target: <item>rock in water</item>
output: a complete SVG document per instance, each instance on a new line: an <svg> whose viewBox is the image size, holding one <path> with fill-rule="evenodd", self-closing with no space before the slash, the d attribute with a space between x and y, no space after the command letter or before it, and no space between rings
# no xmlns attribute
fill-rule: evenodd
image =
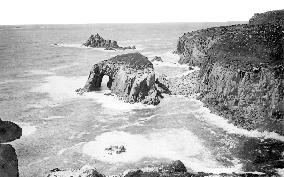
<svg viewBox="0 0 284 177"><path fill-rule="evenodd" d="M94 65L89 75L88 80L83 89L78 89L77 92L79 93L95 91L100 89L102 81L103 76L105 75L109 76L109 80L106 86L111 89L112 92L121 98L125 101L131 103L140 102L144 104L157 105L160 101L161 93L157 89L155 82L155 74L154 70L153 65L147 58L139 53L130 53L128 54L119 55L108 60L105 60Z"/></svg>
<svg viewBox="0 0 284 177"><path fill-rule="evenodd" d="M8 121L2 121L0 118L0 143L5 143L13 141L20 138L22 135L22 129L16 124L12 122Z"/></svg>
<svg viewBox="0 0 284 177"><path fill-rule="evenodd" d="M84 46L96 48L105 48L105 50L113 50L118 49L122 50L129 49L136 49L136 47L134 46L122 47L117 44L117 41L113 40L106 40L103 38L97 33L96 35L91 35L88 40L84 43L83 44Z"/></svg>
<svg viewBox="0 0 284 177"><path fill-rule="evenodd" d="M68 170L61 170L57 168L52 170L51 171L51 172L47 177L79 177L105 177L105 176L101 174L95 169L89 166L85 166L80 169Z"/></svg>
<svg viewBox="0 0 284 177"><path fill-rule="evenodd" d="M0 176L3 177L17 177L19 176L18 167L18 161L17 156L15 152L15 150L11 145L7 144L0 144Z"/></svg>
<svg viewBox="0 0 284 177"><path fill-rule="evenodd" d="M0 177L18 177L19 175L17 154L16 156L15 150L11 145L7 144L0 144ZM0 143L5 143L13 141L20 138L22 135L22 129L16 124L12 122L8 121L2 121L0 118Z"/></svg>
<svg viewBox="0 0 284 177"><path fill-rule="evenodd" d="M150 61L152 62L156 61L161 62L163 62L162 58L157 56L156 56Z"/></svg>

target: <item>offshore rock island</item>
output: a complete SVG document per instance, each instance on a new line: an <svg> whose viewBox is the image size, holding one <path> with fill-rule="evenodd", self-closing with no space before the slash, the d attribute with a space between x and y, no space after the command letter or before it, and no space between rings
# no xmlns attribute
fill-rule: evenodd
<svg viewBox="0 0 284 177"><path fill-rule="evenodd" d="M104 48L106 50L119 50L132 49L136 49L136 47L134 46L122 47L117 44L117 41L113 40L106 40L103 38L97 33L96 35L91 35L88 40L84 43L82 44L85 46L95 48Z"/></svg>
<svg viewBox="0 0 284 177"><path fill-rule="evenodd" d="M110 78L109 79L107 86L111 91L126 102L132 103L139 102L144 103L142 104L157 105L160 101L161 95L161 91L159 91L156 79L154 70L153 65L147 58L139 53L131 53L127 54L120 55L103 61L94 65L90 72L88 79L83 89L78 89L77 92L81 94L85 92L89 92L99 90L101 86L103 76L106 75Z"/></svg>

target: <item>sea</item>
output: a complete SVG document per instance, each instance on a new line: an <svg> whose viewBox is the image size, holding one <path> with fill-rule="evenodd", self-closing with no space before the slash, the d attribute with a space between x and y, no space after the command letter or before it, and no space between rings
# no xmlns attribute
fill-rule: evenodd
<svg viewBox="0 0 284 177"><path fill-rule="evenodd" d="M177 160L181 160L190 172L235 173L251 172L244 166L250 161L243 155L245 151L244 143L249 139L273 139L284 142L284 137L272 132L261 132L257 130L246 130L235 126L222 117L215 115L199 101L193 98L180 95L172 96L166 95L159 105L155 106L125 103L114 96L104 94L110 92L106 86L107 78L104 78L103 85L100 91L77 95L75 90L84 86L91 68L96 63L123 53L140 52L151 60L156 56L161 56L164 62L153 62L157 74L165 74L169 77L174 78L180 77L188 73L188 66L178 64L179 56L173 53L176 49L178 39L185 33L204 28L232 24L228 23L170 23L148 24L97 24L75 25L34 25L0 26L0 119L13 121L22 127L23 133L22 138L11 143L16 151L18 158L20 177L46 177L49 171L55 168L64 169L77 169L86 165L96 168L99 172L109 175L119 174L128 169L136 169ZM99 33L103 38L116 40L120 46L136 46L136 50L114 51L84 47L82 45L90 35ZM105 149L110 146L125 146L126 151L122 153L108 153ZM283 169L278 169L279 173L283 173ZM255 173L259 171L250 171Z"/></svg>

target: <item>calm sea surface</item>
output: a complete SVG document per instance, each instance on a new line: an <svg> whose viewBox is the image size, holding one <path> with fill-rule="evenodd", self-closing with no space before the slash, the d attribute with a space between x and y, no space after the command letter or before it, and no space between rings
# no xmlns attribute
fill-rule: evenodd
<svg viewBox="0 0 284 177"><path fill-rule="evenodd" d="M110 24L88 25L46 25L24 26L0 26L0 119L17 122L23 129L23 134L22 138L11 143L18 153L20 174L21 177L45 177L49 170L56 168L64 169L73 168L80 168L85 165L95 166L100 172L110 175L119 173L129 168L144 167L148 165L180 159L190 171L221 172L238 172L243 170L244 160L240 156L243 141L250 137L271 137L283 141L283 137L273 133L262 133L255 131L248 131L234 127L222 118L212 114L197 100L180 96L166 96L159 105L155 107L136 104L127 104L111 96L103 95L110 91L104 86L102 91L79 96L75 94L74 90L83 86L93 64L100 61L122 53L123 52L107 51L82 47L81 44L93 33L98 33L106 39L117 40L120 46L136 45L137 50L151 59L155 56L161 56L165 62L154 63L156 72L165 74L171 77L178 77L187 72L187 66L177 65L178 57L172 53L176 48L176 44L179 36L186 32L212 26L226 25L227 24L199 23L174 23L170 24ZM111 145L124 145L126 149L125 153L111 155L105 152L105 148ZM124 52L134 52L132 49Z"/></svg>

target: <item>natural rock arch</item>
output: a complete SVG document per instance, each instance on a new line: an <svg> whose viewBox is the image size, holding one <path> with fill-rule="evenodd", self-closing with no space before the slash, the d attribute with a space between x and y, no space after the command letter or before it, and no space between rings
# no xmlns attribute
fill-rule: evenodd
<svg viewBox="0 0 284 177"><path fill-rule="evenodd" d="M154 70L153 65L147 58L139 53L131 53L127 54L119 55L108 60L105 60L94 65L90 72L88 79L83 89L76 90L80 93L86 92L95 91L100 89L102 84L102 80L105 75L109 76L109 81L107 82L107 86L113 93L122 98L127 102L133 103L136 102L141 102L145 104L151 104L156 105L160 102L161 92L157 89Z"/></svg>

